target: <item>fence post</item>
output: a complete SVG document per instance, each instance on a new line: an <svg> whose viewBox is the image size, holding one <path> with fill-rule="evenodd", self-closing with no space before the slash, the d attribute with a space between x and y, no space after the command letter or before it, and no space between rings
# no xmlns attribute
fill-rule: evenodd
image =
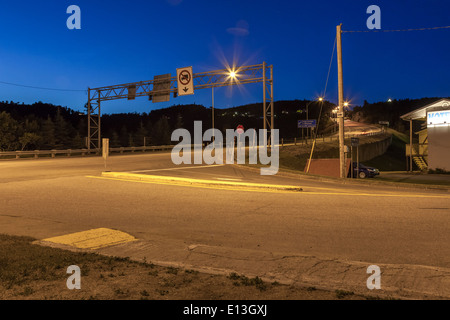
<svg viewBox="0 0 450 320"><path fill-rule="evenodd" d="M34 158L38 158L39 150L35 150L34 153L35 151L34 155Z"/></svg>

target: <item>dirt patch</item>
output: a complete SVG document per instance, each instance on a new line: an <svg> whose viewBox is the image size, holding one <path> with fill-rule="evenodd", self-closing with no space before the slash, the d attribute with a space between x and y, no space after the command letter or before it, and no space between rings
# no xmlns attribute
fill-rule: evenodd
<svg viewBox="0 0 450 320"><path fill-rule="evenodd" d="M23 237L0 235L0 299L5 300L249 300L358 300L375 298L357 295L352 292L319 290L313 287L306 288L265 282L258 277L251 278L233 273L227 276L205 274L192 270L154 265L150 262L143 263L132 261L127 258L106 257L95 254L74 252L31 244L35 239ZM67 273L67 268L76 261L81 271L81 289L68 290L67 279L72 275Z"/></svg>

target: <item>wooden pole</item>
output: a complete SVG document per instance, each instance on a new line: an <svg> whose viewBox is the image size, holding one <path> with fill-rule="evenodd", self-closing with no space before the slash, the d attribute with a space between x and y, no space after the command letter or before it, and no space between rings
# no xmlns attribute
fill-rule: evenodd
<svg viewBox="0 0 450 320"><path fill-rule="evenodd" d="M337 58L338 66L338 80L339 102L339 107L340 117L338 117L339 129L339 143L340 165L340 178L346 178L346 173L345 175L346 167L345 161L344 138L344 108L343 77L342 54L342 45L341 36L342 32L341 29L342 23L336 27Z"/></svg>
<svg viewBox="0 0 450 320"><path fill-rule="evenodd" d="M409 168L411 173L413 170L412 164L413 160L413 154L412 156L413 150L413 143L412 138L413 140L413 134L412 119L410 119L410 151L410 160L409 158L410 163Z"/></svg>

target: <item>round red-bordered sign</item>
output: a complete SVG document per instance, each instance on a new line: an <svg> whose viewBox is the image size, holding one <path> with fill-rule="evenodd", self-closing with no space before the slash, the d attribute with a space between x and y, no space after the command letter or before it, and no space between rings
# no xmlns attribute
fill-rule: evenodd
<svg viewBox="0 0 450 320"><path fill-rule="evenodd" d="M238 134L243 134L244 132L244 127L242 125L238 125L236 131Z"/></svg>
<svg viewBox="0 0 450 320"><path fill-rule="evenodd" d="M189 71L185 70L183 70L179 75L179 82L185 86L189 84L191 80L191 75Z"/></svg>

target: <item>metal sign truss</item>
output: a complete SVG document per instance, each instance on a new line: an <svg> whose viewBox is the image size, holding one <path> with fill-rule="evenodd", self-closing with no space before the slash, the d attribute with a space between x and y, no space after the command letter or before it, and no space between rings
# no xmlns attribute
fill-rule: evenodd
<svg viewBox="0 0 450 320"><path fill-rule="evenodd" d="M100 152L101 144L101 102L106 101L122 99L133 99L136 97L148 96L150 100L155 96L165 95L173 93L175 96L178 91L176 77L171 77L170 82L170 88L163 90L155 90L161 88L157 80L142 81L138 82L88 89L88 133L87 142L89 151L93 148L96 152ZM264 129L271 131L274 127L274 118L273 79L273 65L268 66L265 62L257 65L237 67L233 70L227 69L218 70L199 73L194 73L193 77L194 83L194 90L262 82L263 84L263 103Z"/></svg>

